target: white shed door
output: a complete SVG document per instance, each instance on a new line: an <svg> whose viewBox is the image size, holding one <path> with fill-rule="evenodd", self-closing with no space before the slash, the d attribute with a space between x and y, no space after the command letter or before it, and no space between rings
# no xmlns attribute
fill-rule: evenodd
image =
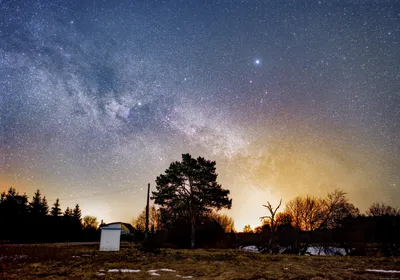
<svg viewBox="0 0 400 280"><path fill-rule="evenodd" d="M101 233L100 247L100 251L119 251L120 249L120 245L121 227L117 228L113 227L114 228L102 228Z"/></svg>

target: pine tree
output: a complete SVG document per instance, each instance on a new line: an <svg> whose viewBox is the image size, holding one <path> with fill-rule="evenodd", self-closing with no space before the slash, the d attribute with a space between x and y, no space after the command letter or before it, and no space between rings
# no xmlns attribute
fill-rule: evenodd
<svg viewBox="0 0 400 280"><path fill-rule="evenodd" d="M42 202L40 190L38 189L34 194L34 195L31 202L29 203L30 205L30 210L32 214L36 215L40 214L41 210L41 204Z"/></svg>
<svg viewBox="0 0 400 280"><path fill-rule="evenodd" d="M72 236L73 240L79 240L82 236L82 225L81 212L80 208L78 204L76 204L74 209L72 210L71 227Z"/></svg>
<svg viewBox="0 0 400 280"><path fill-rule="evenodd" d="M73 216L75 220L79 221L80 224L81 222L81 212L80 208L78 204L77 203L73 211Z"/></svg>
<svg viewBox="0 0 400 280"><path fill-rule="evenodd" d="M23 224L27 221L29 208L28 198L25 194L21 195L15 190L17 189L11 187L7 192L2 193L1 197L0 210L0 218L1 226L0 233L0 239L11 240L18 240L20 241L26 239L26 224Z"/></svg>
<svg viewBox="0 0 400 280"><path fill-rule="evenodd" d="M34 195L31 202L29 203L30 207L30 213L31 213L36 217L42 216L46 216L48 213L48 206L47 201L45 197L41 198L41 194L39 188L34 194Z"/></svg>
<svg viewBox="0 0 400 280"><path fill-rule="evenodd" d="M63 216L65 219L72 218L73 216L73 214L72 209L71 209L68 207L67 207L63 215Z"/></svg>
<svg viewBox="0 0 400 280"><path fill-rule="evenodd" d="M57 198L55 203L52 205L54 205L51 210L51 216L56 217L61 216L62 213L61 212L60 206L59 199Z"/></svg>
<svg viewBox="0 0 400 280"><path fill-rule="evenodd" d="M231 208L232 200L228 198L230 191L222 189L221 185L216 182L217 176L216 172L215 161L210 161L200 157L196 159L192 158L190 154L182 154L182 162L173 162L164 174L159 175L156 180L156 192L152 192L155 203L171 212L178 211L181 213L185 213L190 220L191 226L191 247L194 248L195 244L195 237L196 223L197 219L205 213L214 209L219 210L223 208Z"/></svg>
<svg viewBox="0 0 400 280"><path fill-rule="evenodd" d="M10 188L7 193L3 192L1 196L1 211L4 211L4 215L5 213L8 217L12 217L15 215L26 215L28 211L28 199L26 195L27 194L21 195L17 192L15 188L10 187Z"/></svg>
<svg viewBox="0 0 400 280"><path fill-rule="evenodd" d="M40 213L44 216L48 215L49 208L48 205L47 201L45 196L44 196L41 203L41 209Z"/></svg>

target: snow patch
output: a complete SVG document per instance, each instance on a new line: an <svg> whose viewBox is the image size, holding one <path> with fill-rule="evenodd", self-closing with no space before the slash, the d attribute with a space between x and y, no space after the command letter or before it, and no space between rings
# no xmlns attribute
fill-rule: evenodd
<svg viewBox="0 0 400 280"><path fill-rule="evenodd" d="M287 250L291 248L289 247L281 246L283 247L279 247L279 254L281 254Z"/></svg>
<svg viewBox="0 0 400 280"><path fill-rule="evenodd" d="M177 271L170 269L166 268L163 268L159 269L160 271L171 272L175 272Z"/></svg>
<svg viewBox="0 0 400 280"><path fill-rule="evenodd" d="M258 248L254 245L252 245L248 246L240 247L240 251L241 250L249 252L259 253L259 252Z"/></svg>
<svg viewBox="0 0 400 280"><path fill-rule="evenodd" d="M400 271L396 270L386 270L370 269L366 269L366 271L371 272L386 273L400 273Z"/></svg>
<svg viewBox="0 0 400 280"><path fill-rule="evenodd" d="M9 260L13 261L20 260L28 259L30 257L27 255L15 255L13 256L0 256L0 260Z"/></svg>
<svg viewBox="0 0 400 280"><path fill-rule="evenodd" d="M117 272L126 273L136 273L140 272L140 270L128 269L109 269L108 272L111 273L119 273Z"/></svg>
<svg viewBox="0 0 400 280"><path fill-rule="evenodd" d="M148 273L153 276L160 276L159 272L158 274L157 271L170 272L175 272L175 270L170 269L166 268L162 268L160 269L156 269L148 270Z"/></svg>
<svg viewBox="0 0 400 280"><path fill-rule="evenodd" d="M125 273L136 273L140 272L140 270L126 269L120 269L120 272Z"/></svg>
<svg viewBox="0 0 400 280"><path fill-rule="evenodd" d="M316 247L308 247L306 253L304 254L313 255L323 256L342 255L346 255L346 252L344 248L330 247L318 247L314 246Z"/></svg>

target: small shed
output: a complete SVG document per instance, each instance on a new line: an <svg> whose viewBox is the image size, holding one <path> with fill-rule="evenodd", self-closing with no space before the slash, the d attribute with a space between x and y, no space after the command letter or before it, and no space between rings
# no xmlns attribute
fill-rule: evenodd
<svg viewBox="0 0 400 280"><path fill-rule="evenodd" d="M101 226L100 249L100 251L119 251L120 247L121 235L125 236L130 235L134 236L133 235L133 228L130 224L119 222L114 222L116 223L111 223Z"/></svg>

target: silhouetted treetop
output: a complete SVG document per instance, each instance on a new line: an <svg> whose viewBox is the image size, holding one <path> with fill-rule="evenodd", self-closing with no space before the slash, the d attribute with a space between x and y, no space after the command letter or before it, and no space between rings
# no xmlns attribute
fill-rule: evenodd
<svg viewBox="0 0 400 280"><path fill-rule="evenodd" d="M73 211L73 215L74 219L75 219L80 222L81 222L81 210L79 205L77 203Z"/></svg>
<svg viewBox="0 0 400 280"><path fill-rule="evenodd" d="M54 202L52 209L51 210L51 216L56 217L61 216L62 212L61 211L59 200L57 197L55 204Z"/></svg>
<svg viewBox="0 0 400 280"><path fill-rule="evenodd" d="M49 209L47 201L45 197L41 198L41 194L39 188L34 194L34 195L31 202L29 203L30 207L30 212L35 215L38 216L46 216L48 213Z"/></svg>
<svg viewBox="0 0 400 280"><path fill-rule="evenodd" d="M365 213L369 216L376 216L374 217L383 216L400 216L400 209L397 210L396 208L389 205L387 205L384 203L373 203L368 209Z"/></svg>
<svg viewBox="0 0 400 280"><path fill-rule="evenodd" d="M178 161L171 163L169 167L164 174L159 175L156 180L156 187L157 191L152 192L155 203L161 205L162 208L166 208L170 212L179 212L186 216L190 219L192 228L191 232L192 238L191 246L194 247L195 243L194 239L195 233L196 218L200 216L205 212L226 208L231 209L232 201L228 196L231 191L223 189L217 182L216 162L207 160L201 157L195 159L189 154L183 154L181 163Z"/></svg>

